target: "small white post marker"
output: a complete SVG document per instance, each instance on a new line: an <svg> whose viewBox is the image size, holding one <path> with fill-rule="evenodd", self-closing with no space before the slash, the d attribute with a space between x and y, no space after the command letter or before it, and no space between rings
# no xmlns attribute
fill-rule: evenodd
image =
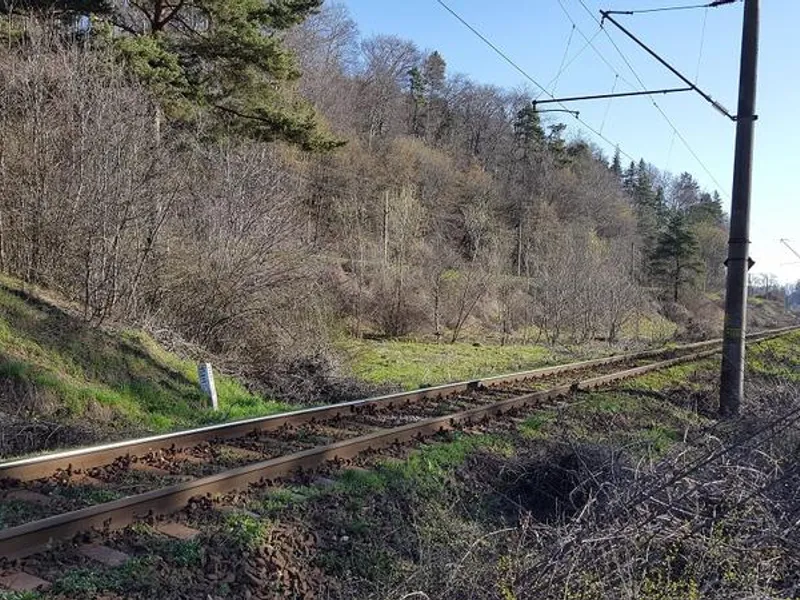
<svg viewBox="0 0 800 600"><path fill-rule="evenodd" d="M218 400L214 380L212 366L210 363L200 363L198 366L198 377L201 389L211 398L212 408L215 412L219 409L218 404Z"/></svg>

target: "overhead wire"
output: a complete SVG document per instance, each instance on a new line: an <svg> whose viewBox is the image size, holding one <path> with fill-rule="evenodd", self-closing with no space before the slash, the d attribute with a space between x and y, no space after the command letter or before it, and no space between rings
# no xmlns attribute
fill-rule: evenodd
<svg viewBox="0 0 800 600"><path fill-rule="evenodd" d="M522 68L502 50L492 42L462 17L442 0L435 0L455 18L500 56L510 65L529 81L541 90L549 94L544 87Z"/></svg>
<svg viewBox="0 0 800 600"><path fill-rule="evenodd" d="M667 155L666 169L668 172L671 166L671 161L674 144L676 138L676 134L673 130L671 137Z"/></svg>
<svg viewBox="0 0 800 600"><path fill-rule="evenodd" d="M563 72L564 65L566 61L575 31L575 26L574 23L571 29L566 48L558 69L556 77L554 79L550 92L553 95L561 75Z"/></svg>
<svg viewBox="0 0 800 600"><path fill-rule="evenodd" d="M554 77L548 82L547 87L549 87L555 83L560 77L586 50L595 39L599 36L602 30L599 26L595 33L584 44L578 52L577 52L564 64L561 67ZM545 92L545 90L541 90L534 100L538 100Z"/></svg>
<svg viewBox="0 0 800 600"><path fill-rule="evenodd" d="M513 60L508 55L462 17L454 10L442 0L434 0L510 65L538 88L546 95L553 99L555 99L551 93ZM611 140L591 125L582 119L576 114L565 106L563 102L556 103L566 112L570 113L573 119L579 122L588 130L612 148L620 148L620 154L631 160L634 160L633 156L622 150L619 144ZM584 38L588 40L585 35Z"/></svg>
<svg viewBox="0 0 800 600"><path fill-rule="evenodd" d="M706 8L704 15L701 33L700 47L699 52L696 68L694 81L696 85L698 83L699 77L703 54L705 43L705 39L707 24L709 10L710 9Z"/></svg>
<svg viewBox="0 0 800 600"><path fill-rule="evenodd" d="M664 7L659 7L647 9L641 9L622 11L610 11L611 14L618 14L631 15L652 13L689 10L704 8L714 8L720 6L740 2L743 0L715 0L717 1L702 4L670 6Z"/></svg>
<svg viewBox="0 0 800 600"><path fill-rule="evenodd" d="M605 63L607 67L619 77L621 81L630 87L635 88L636 86L619 73L612 63L611 64L602 52L597 48L592 39L590 45L595 54L599 57L601 61ZM567 18L577 30L581 36L588 40L580 27L578 27L576 21L574 20L564 4L562 0L558 0L558 3L562 11ZM596 21L600 29L607 35L601 23Z"/></svg>
<svg viewBox="0 0 800 600"><path fill-rule="evenodd" d="M613 99L609 97L607 103L602 122L600 127L600 131L603 131L610 111L611 105ZM617 84L619 80L619 76L615 75L614 83L611 90L611 94L614 94L616 90Z"/></svg>
<svg viewBox="0 0 800 600"><path fill-rule="evenodd" d="M717 187L721 193L730 199L730 196L722 185L691 146L672 120L651 95L649 97L653 105L661 115L673 131L673 134L679 139L701 168ZM630 71L638 82L642 90L646 91L647 87L627 57L622 51L608 32L603 28L604 33L612 45L623 60ZM578 0L581 5L584 9L596 23L602 27L602 23L595 16L586 4L584 0Z"/></svg>

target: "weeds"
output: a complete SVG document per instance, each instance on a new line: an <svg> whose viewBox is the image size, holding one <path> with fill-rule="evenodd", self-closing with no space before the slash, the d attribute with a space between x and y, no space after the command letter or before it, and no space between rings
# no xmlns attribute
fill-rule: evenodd
<svg viewBox="0 0 800 600"><path fill-rule="evenodd" d="M41 600L42 596L39 592L31 591L27 591L21 592L0 590L0 600Z"/></svg>
<svg viewBox="0 0 800 600"><path fill-rule="evenodd" d="M254 550L260 546L265 540L271 525L269 521L260 519L252 515L242 512L233 512L226 515L224 520L223 533L235 546L244 550Z"/></svg>

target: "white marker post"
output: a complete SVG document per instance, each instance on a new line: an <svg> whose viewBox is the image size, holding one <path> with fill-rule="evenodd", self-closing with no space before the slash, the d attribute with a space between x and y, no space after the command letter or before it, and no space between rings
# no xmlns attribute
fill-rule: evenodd
<svg viewBox="0 0 800 600"><path fill-rule="evenodd" d="M200 363L198 366L198 377L201 389L211 398L212 408L215 412L219 409L218 404L218 400L213 376L212 365L209 363Z"/></svg>

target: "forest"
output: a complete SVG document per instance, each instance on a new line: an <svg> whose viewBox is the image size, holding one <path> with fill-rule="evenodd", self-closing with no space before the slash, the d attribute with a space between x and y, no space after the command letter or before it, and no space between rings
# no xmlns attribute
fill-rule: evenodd
<svg viewBox="0 0 800 600"><path fill-rule="evenodd" d="M344 5L318 0L201 0L130 3L32 1L0 6L0 271L68 298L86 322L98 327L118 323L140 326L160 338L184 341L256 378L268 378L277 365L324 353L335 336L410 338L449 343L463 340L499 343L614 341L657 314L674 321L687 336L710 335L718 325L718 301L723 285L728 223L717 191L702 189L691 173L673 174L615 149L601 149L578 128L537 113L531 89L501 89L448 70L447 57L397 36L363 37Z"/></svg>

